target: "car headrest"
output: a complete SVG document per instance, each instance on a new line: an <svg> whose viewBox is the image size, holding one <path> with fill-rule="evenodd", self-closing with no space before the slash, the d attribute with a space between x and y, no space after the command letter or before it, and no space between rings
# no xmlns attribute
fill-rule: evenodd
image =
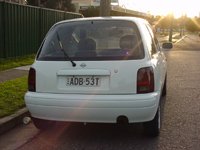
<svg viewBox="0 0 200 150"><path fill-rule="evenodd" d="M85 39L84 39L79 42L78 49L83 51L86 50L91 51L92 50L96 50L96 43L93 39L89 38Z"/></svg>
<svg viewBox="0 0 200 150"><path fill-rule="evenodd" d="M120 38L120 48L123 49L132 49L136 46L135 45L139 44L137 42L137 37L134 35L126 35Z"/></svg>

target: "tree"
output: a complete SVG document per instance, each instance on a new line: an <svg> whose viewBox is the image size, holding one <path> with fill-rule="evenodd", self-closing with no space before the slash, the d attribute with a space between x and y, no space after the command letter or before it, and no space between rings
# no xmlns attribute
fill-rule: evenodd
<svg viewBox="0 0 200 150"><path fill-rule="evenodd" d="M27 0L27 4L30 5L36 6L40 6L42 5L44 7L53 9L57 9L67 11L75 11L75 7L74 6L71 2L73 0Z"/></svg>
<svg viewBox="0 0 200 150"><path fill-rule="evenodd" d="M187 30L192 32L199 31L200 31L200 19L198 18L189 18L186 20L186 24L185 25Z"/></svg>
<svg viewBox="0 0 200 150"><path fill-rule="evenodd" d="M71 2L73 0L48 0L46 3L46 7L49 8L62 10L67 11L75 11L75 7L74 6Z"/></svg>
<svg viewBox="0 0 200 150"><path fill-rule="evenodd" d="M83 14L84 17L95 17L99 16L100 8L101 7L96 7L93 6L89 7L90 8L84 10L80 10L80 13Z"/></svg>
<svg viewBox="0 0 200 150"><path fill-rule="evenodd" d="M35 6L39 6L40 0L27 0L27 4L30 5Z"/></svg>
<svg viewBox="0 0 200 150"><path fill-rule="evenodd" d="M65 8L67 11L71 11L74 12L75 10L75 6L70 2L73 0L61 0L63 1L63 5L62 5L64 10Z"/></svg>

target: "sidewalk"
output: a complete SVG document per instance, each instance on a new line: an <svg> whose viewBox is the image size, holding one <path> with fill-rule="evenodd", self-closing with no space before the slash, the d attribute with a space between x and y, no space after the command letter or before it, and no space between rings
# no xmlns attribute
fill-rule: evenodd
<svg viewBox="0 0 200 150"><path fill-rule="evenodd" d="M176 43L179 39L183 38L185 36L181 37L179 33L175 33L174 35L173 33L172 39L172 43ZM168 42L169 39L169 35L165 36L163 36L157 35L158 39L161 43L166 42Z"/></svg>
<svg viewBox="0 0 200 150"><path fill-rule="evenodd" d="M27 75L28 75L28 71L29 67L28 69L29 66L24 66L26 67L20 67L12 69L7 70L5 71L1 71L0 74L0 83L5 81L14 79L20 77Z"/></svg>
<svg viewBox="0 0 200 150"><path fill-rule="evenodd" d="M18 111L14 114L1 118L0 119L0 134L7 131L22 123L24 117L29 115L27 108L24 108ZM10 80L27 75L28 75L28 71L30 67L31 66L22 66L24 67L20 67L3 71L0 72L0 83L3 82Z"/></svg>

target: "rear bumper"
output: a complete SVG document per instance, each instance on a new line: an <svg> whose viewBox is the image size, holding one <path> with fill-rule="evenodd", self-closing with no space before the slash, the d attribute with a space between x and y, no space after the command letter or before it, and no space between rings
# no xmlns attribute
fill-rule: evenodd
<svg viewBox="0 0 200 150"><path fill-rule="evenodd" d="M84 122L109 123L116 123L117 117L121 116L125 116L129 119L129 123L149 121L153 119L156 113L159 103L160 97L160 93L156 92L148 94L122 95L90 95L68 94L55 94L43 93L27 92L25 95L25 101L28 108L32 116L36 118L51 120L60 121Z"/></svg>

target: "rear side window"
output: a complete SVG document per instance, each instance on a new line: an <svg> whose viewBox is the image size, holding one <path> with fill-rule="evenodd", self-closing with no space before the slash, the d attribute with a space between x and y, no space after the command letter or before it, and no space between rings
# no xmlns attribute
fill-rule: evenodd
<svg viewBox="0 0 200 150"><path fill-rule="evenodd" d="M159 51L160 51L160 45L155 35L154 35L152 27L148 24L146 25L148 26L146 26L150 33L153 40L155 44L156 45L152 44L152 49L153 53L155 53Z"/></svg>
<svg viewBox="0 0 200 150"><path fill-rule="evenodd" d="M74 60L80 60L84 61L89 60L119 60L136 59L140 59L144 58L144 52L142 43L140 35L137 26L133 22L127 21L111 20L113 21L103 20L97 20L93 21L68 22L56 25L51 29L47 35L43 45L38 54L37 59L40 60L58 60L62 61L65 60L65 56L61 48L62 47L65 52L70 57Z"/></svg>

